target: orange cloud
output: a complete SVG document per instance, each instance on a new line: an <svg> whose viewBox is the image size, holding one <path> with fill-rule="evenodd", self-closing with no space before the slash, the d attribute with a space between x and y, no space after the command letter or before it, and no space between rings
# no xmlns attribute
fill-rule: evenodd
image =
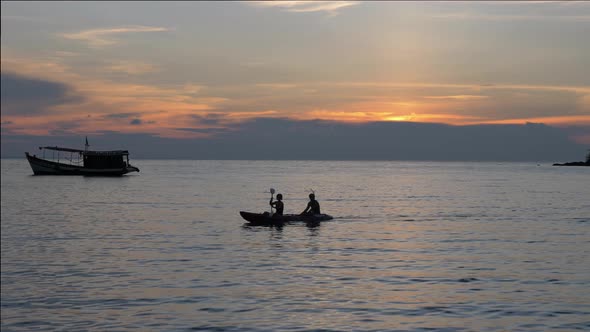
<svg viewBox="0 0 590 332"><path fill-rule="evenodd" d="M158 67L152 64L136 61L112 61L104 69L108 71L122 73L130 75L138 75L153 72L159 71Z"/></svg>
<svg viewBox="0 0 590 332"><path fill-rule="evenodd" d="M542 123L550 125L560 126L577 125L590 125L590 115L574 115L570 116L555 116L543 117L521 118L514 119L494 120L482 121L477 123L492 124L522 124L528 122L538 123Z"/></svg>
<svg viewBox="0 0 590 332"><path fill-rule="evenodd" d="M4 127L26 134L45 134L61 128L80 133L108 130L149 133L170 137L196 137L203 134L177 128L205 128L193 117L216 113L226 121L217 125L259 117L278 117L303 120L318 119L352 122L393 121L434 122L456 125L484 123L512 123L541 122L553 125L587 124L590 110L590 86L499 85L376 82L331 82L265 83L209 87L198 84L157 85L117 82L78 73L72 68L55 58L32 59L15 55L3 49L2 68L25 75L61 82L72 86L75 92L85 97L81 102L54 106L47 110L47 114L33 118L3 115L3 119L12 123ZM505 97L519 93L520 103L526 103L528 98L534 102L537 91L563 92L575 99L576 115L559 115L538 117L507 116L495 110L497 96L500 92ZM109 115L137 113L135 125L128 119L123 120ZM154 68L139 62L137 67L128 69L137 74Z"/></svg>
<svg viewBox="0 0 590 332"><path fill-rule="evenodd" d="M175 128L185 127L192 122L191 116L206 111L215 109L217 105L226 102L227 98L200 95L203 86L194 84L172 85L166 87L116 82L77 74L69 67L61 63L47 59L37 60L11 56L2 56L2 67L25 76L41 78L64 83L73 87L74 92L85 97L81 102L48 107L43 115L35 117L13 116L3 116L3 120L13 123L5 127L22 134L43 135L65 127L69 132L86 133L108 130L127 132L140 132L164 135L175 135ZM112 114L131 113L140 113L141 125L132 125L128 119L124 122L120 119L107 117ZM201 134L182 132L182 136L197 136Z"/></svg>
<svg viewBox="0 0 590 332"><path fill-rule="evenodd" d="M553 91L569 91L583 94L585 93L590 94L590 86L547 85L521 84L465 84L443 83L431 83L409 82L366 82L361 81L357 82L347 82L327 82L315 83L321 85L341 86L350 87L369 87L392 88L455 88L475 91L507 89L510 90L530 90Z"/></svg>
<svg viewBox="0 0 590 332"><path fill-rule="evenodd" d="M465 101L470 100L478 100L485 99L489 98L489 96L479 95L449 95L447 96L426 96L423 98L430 99L457 100L461 100Z"/></svg>
<svg viewBox="0 0 590 332"><path fill-rule="evenodd" d="M150 32L157 32L168 31L169 29L162 27L138 26L125 26L123 27L118 27L98 29L83 30L78 32L61 34L60 36L67 39L83 41L87 43L90 47L97 48L117 44L118 40L114 38L115 35L127 33Z"/></svg>
<svg viewBox="0 0 590 332"><path fill-rule="evenodd" d="M416 112L406 113L393 112L347 111L314 110L293 118L303 120L319 119L349 122L357 122L392 121L415 122L436 123L459 124L466 124L472 122L477 122L477 118L452 114L414 113Z"/></svg>

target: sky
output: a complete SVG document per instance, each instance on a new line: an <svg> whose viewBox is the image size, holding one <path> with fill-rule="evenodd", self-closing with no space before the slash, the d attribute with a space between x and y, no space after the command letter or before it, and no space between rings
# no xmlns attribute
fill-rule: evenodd
<svg viewBox="0 0 590 332"><path fill-rule="evenodd" d="M351 1L150 2L1 2L2 156L22 156L22 149L59 142L72 147L81 147L84 137L107 148L140 147L143 141L155 148L144 157L200 158L185 151L197 148L209 158L242 158L245 140L259 146L261 142L298 140L304 145L277 145L263 153L253 149L249 156L256 158L272 158L272 153L300 158L395 159L437 154L425 147L454 142L439 148L458 159L486 159L467 145L477 141L480 147L507 151L497 159L517 159L537 141L539 152L526 158L540 158L543 149L546 156L564 158L584 155L590 143L590 2L525 1L521 2ZM306 134L330 127L333 135L313 137L333 142L322 148ZM382 147L392 153L368 153L376 139L391 143ZM390 142L401 139L407 144L402 148ZM500 137L509 132L512 142ZM384 132L375 136L375 125ZM353 136L358 145L349 144Z"/></svg>

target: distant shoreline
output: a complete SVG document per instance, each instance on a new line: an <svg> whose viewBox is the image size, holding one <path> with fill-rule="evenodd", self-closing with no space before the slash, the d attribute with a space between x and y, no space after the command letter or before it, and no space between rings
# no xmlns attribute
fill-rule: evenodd
<svg viewBox="0 0 590 332"><path fill-rule="evenodd" d="M588 162L584 162L581 161L577 162L567 162L562 164L558 163L554 163L553 166L590 166L590 163Z"/></svg>

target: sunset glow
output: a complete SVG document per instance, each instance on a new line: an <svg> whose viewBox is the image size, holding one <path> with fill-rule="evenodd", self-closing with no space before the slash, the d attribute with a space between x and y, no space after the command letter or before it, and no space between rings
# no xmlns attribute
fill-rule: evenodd
<svg viewBox="0 0 590 332"><path fill-rule="evenodd" d="M70 8L68 3L51 3L43 18L35 13L33 3L2 3L2 74L13 80L56 87L60 92L50 100L5 98L3 89L2 134L47 135L54 133L91 134L105 131L152 134L160 137L197 138L212 135L199 129L222 128L237 122L263 117L299 120L326 120L358 123L380 121L429 122L454 125L542 123L559 126L590 126L590 46L576 37L561 38L573 31L590 33L590 21L582 13L590 13L588 3L519 3L442 4L427 2L381 3L314 1L255 2L215 3L90 3L78 9L80 17L91 17L93 10L125 12L128 21L99 18L87 24L72 20L57 24ZM546 53L536 51L527 30L503 31L506 22L516 25L525 22L546 32L545 37L559 44ZM232 22L217 23L204 18L221 12L238 14L240 19ZM261 19L272 20L274 33L256 21ZM289 31L289 24L307 25L300 31ZM495 34L497 40L481 39L478 34ZM44 30L30 41L24 36L38 30ZM506 6L519 14L498 14ZM486 20L486 27L476 22L475 17ZM587 135L578 135L576 140L587 141ZM187 10L198 17L182 15ZM158 10L163 14L156 18L152 14ZM558 16L560 26L553 25ZM205 33L217 29L218 34ZM434 40L433 32L441 32Z"/></svg>

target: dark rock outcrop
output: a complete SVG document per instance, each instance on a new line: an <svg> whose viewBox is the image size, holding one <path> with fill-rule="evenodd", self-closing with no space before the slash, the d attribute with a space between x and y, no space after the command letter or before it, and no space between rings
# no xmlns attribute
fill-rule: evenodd
<svg viewBox="0 0 590 332"><path fill-rule="evenodd" d="M586 162L580 161L578 162L569 162L561 164L559 163L554 163L553 166L590 166L590 162Z"/></svg>
<svg viewBox="0 0 590 332"><path fill-rule="evenodd" d="M585 162L581 161L577 162L569 162L561 164L559 163L554 163L553 166L590 166L590 153L588 153L586 157L586 161Z"/></svg>

